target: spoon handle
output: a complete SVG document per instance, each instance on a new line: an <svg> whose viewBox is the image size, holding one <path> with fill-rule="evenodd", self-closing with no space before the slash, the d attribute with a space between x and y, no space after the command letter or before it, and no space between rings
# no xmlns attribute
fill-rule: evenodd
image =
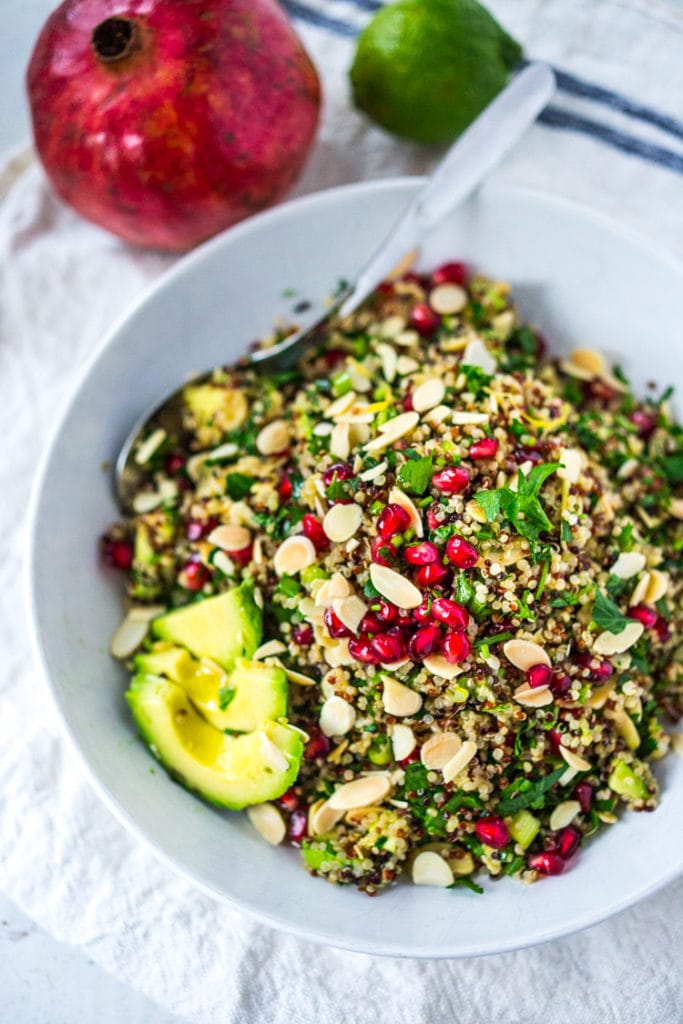
<svg viewBox="0 0 683 1024"><path fill-rule="evenodd" d="M341 317L351 314L407 253L418 245L455 205L469 195L520 138L550 99L555 87L555 78L549 65L536 61L520 72L453 144L401 218L360 272L350 294L345 300L339 311Z"/></svg>

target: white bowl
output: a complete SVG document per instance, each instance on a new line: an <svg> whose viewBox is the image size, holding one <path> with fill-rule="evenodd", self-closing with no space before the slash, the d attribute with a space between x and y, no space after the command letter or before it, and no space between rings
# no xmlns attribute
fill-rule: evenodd
<svg viewBox="0 0 683 1024"><path fill-rule="evenodd" d="M683 760L671 756L658 766L663 802L654 814L629 814L586 847L572 872L528 887L507 879L485 883L486 895L400 885L374 899L309 877L294 850L267 846L242 815L217 812L170 781L137 738L123 699L126 676L107 654L108 641L121 616L121 589L95 557L99 532L118 515L102 460L113 459L131 424L152 401L178 384L189 372L232 361L293 305L282 293L296 287L298 296L321 301L340 278L351 277L420 185L417 178L354 185L317 194L265 213L222 235L182 260L118 323L87 366L46 454L35 492L30 543L30 605L37 651L66 728L98 792L122 822L169 864L206 891L275 926L324 943L370 953L424 957L453 957L500 952L547 940L587 926L630 905L673 878L681 868L680 823L683 818ZM649 380L683 387L681 360L673 357L683 321L683 271L606 222L578 208L532 192L487 188L449 217L424 247L424 266L459 257L494 276L511 280L522 313L541 328L557 351L579 344L601 348L620 362L642 392Z"/></svg>

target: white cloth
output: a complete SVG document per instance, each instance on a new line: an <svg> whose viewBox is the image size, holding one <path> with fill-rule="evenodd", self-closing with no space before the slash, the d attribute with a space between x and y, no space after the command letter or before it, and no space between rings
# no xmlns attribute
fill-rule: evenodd
<svg viewBox="0 0 683 1024"><path fill-rule="evenodd" d="M681 941L680 882L611 921L537 949L470 961L428 962L379 960L313 946L270 930L196 892L129 837L92 792L55 724L50 704L31 661L20 597L22 526L35 464L77 367L112 320L171 259L129 249L56 203L31 157L8 162L0 174L0 423L0 534L3 550L0 566L0 885L24 910L60 939L83 947L88 956L168 1008L196 1022L335 1024L339 1022L413 1024L500 1022L598 1024L672 1024L679 1020L683 996L677 955ZM565 78L546 125L535 127L500 171L500 178L576 198L639 230L661 249L683 256L683 127L679 121L683 104L683 5L667 0L497 0L489 5L534 56L546 58L579 78ZM374 0L285 0L325 80L325 116L318 145L297 190L303 192L346 181L428 169L436 153L389 138L351 109L346 82L354 28L366 21ZM619 95L594 90L594 82Z"/></svg>

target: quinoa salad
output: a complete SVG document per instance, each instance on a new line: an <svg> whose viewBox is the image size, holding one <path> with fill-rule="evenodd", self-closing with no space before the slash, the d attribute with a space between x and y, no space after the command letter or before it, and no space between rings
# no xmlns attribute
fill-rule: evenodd
<svg viewBox="0 0 683 1024"><path fill-rule="evenodd" d="M681 713L681 574L683 539L683 432L672 419L669 390L635 398L622 371L590 347L556 358L539 333L519 319L508 284L481 276L454 262L382 284L353 316L332 321L322 343L293 370L265 377L255 368L217 369L208 383L188 386L177 431L151 422L138 443L134 513L111 526L101 541L103 559L125 579L127 611L111 651L137 675L132 687L155 686L154 700L175 701L168 723L194 722L179 764L130 704L151 750L180 782L222 807L243 807L264 840L296 846L311 874L374 894L404 875L414 883L481 890L481 880L510 875L527 883L571 869L589 837L618 824L621 812L653 812L660 798L652 764L682 743L674 730ZM228 631L241 649L219 650L179 625L239 593L239 626ZM270 789L240 760L250 788L224 796L216 773L233 771L227 745L258 734ZM250 679L266 688L268 710L220 720L246 699ZM215 689L203 702L182 681L202 673ZM220 754L205 754L196 778L192 759L204 743ZM248 682L230 684L235 663Z"/></svg>

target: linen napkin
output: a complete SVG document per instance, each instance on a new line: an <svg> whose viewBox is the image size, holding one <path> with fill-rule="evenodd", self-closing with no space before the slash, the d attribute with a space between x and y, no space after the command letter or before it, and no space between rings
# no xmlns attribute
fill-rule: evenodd
<svg viewBox="0 0 683 1024"><path fill-rule="evenodd" d="M172 259L129 248L78 218L56 201L29 151L9 157L0 169L0 531L3 547L0 574L0 885L26 912L61 940L82 946L88 956L170 1010L194 1022L337 1024L478 1022L672 1024L679 1020L683 994L677 957L683 938L680 882L616 918L577 935L535 949L469 961L428 962L385 960L318 947L273 931L194 890L130 837L93 794L73 753L59 733L47 693L32 662L21 604L21 552L25 511L35 464L79 366L112 321ZM558 94L544 115L496 175L500 181L521 184L578 200L639 231L661 250L683 258L683 5L671 0L492 0L489 6L532 56L547 59L560 70ZM429 170L439 153L396 140L373 127L350 106L346 77L356 32L378 5L374 0L283 0L322 74L326 100L320 140L296 191L302 193L353 180Z"/></svg>

